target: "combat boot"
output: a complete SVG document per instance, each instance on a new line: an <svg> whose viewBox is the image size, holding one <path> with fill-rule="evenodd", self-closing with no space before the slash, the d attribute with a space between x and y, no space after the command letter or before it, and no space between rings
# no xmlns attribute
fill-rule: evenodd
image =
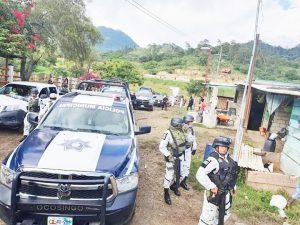
<svg viewBox="0 0 300 225"><path fill-rule="evenodd" d="M171 205L171 199L169 194L169 190L170 189L166 188L164 190L164 199L166 203L166 204Z"/></svg>
<svg viewBox="0 0 300 225"><path fill-rule="evenodd" d="M186 182L187 178L188 177L183 177L185 178L181 181L180 185L183 189L188 190L189 190L189 188Z"/></svg>
<svg viewBox="0 0 300 225"><path fill-rule="evenodd" d="M172 190L176 196L181 196L181 194L177 187L176 186L175 182L170 186L170 190Z"/></svg>

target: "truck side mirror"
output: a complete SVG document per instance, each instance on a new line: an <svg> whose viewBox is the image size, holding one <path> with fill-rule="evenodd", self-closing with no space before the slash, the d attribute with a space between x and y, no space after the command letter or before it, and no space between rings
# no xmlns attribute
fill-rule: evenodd
<svg viewBox="0 0 300 225"><path fill-rule="evenodd" d="M149 133L151 132L151 126L141 126L140 128L139 126L139 131L135 131L135 135L139 135Z"/></svg>
<svg viewBox="0 0 300 225"><path fill-rule="evenodd" d="M38 114L33 112L29 112L27 117L27 121L31 124L36 126L37 124L38 126Z"/></svg>

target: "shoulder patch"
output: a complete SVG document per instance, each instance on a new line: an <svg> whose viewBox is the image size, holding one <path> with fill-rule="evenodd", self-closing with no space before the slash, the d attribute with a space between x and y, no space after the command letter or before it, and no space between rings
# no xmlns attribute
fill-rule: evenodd
<svg viewBox="0 0 300 225"><path fill-rule="evenodd" d="M208 159L204 161L201 165L201 167L206 168L209 164L210 162L211 164L211 160Z"/></svg>

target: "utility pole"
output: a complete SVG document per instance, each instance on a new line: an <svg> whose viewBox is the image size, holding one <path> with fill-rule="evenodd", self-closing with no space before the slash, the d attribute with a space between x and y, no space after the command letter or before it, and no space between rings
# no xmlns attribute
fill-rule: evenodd
<svg viewBox="0 0 300 225"><path fill-rule="evenodd" d="M237 161L238 151L239 153L242 144L244 129L243 130L246 102L246 98L247 88L248 86L248 90L251 90L251 86L254 72L255 58L256 53L257 43L259 36L257 32L258 28L258 22L261 3L262 0L258 0L257 7L255 23L254 36L254 40L253 45L252 54L248 70L243 97L238 121L237 134L236 134L234 150L233 154L233 158Z"/></svg>
<svg viewBox="0 0 300 225"><path fill-rule="evenodd" d="M211 61L211 48L209 47L201 47L201 50L207 50L208 52L208 58L206 67L205 76L205 84L203 86L202 97L205 98L206 92L206 86L208 81L208 77Z"/></svg>
<svg viewBox="0 0 300 225"><path fill-rule="evenodd" d="M218 41L220 44L220 49L218 62L217 69L217 75L219 75L219 69L221 61L222 53L222 44L220 40Z"/></svg>

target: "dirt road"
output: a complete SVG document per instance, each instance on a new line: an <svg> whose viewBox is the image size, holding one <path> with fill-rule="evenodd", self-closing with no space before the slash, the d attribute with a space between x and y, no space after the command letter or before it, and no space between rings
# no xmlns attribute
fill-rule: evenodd
<svg viewBox="0 0 300 225"><path fill-rule="evenodd" d="M142 135L138 137L141 162L139 187L136 212L131 225L197 225L202 204L202 193L193 190L187 191L182 190L182 197L176 197L172 192L172 206L166 205L163 200L163 190L164 162L163 158L158 149L160 139L164 131L168 128L171 117L177 113L176 108L169 111L162 111L156 108L153 112L141 111L136 111L135 114L138 125L152 125L152 132L146 135ZM0 129L0 158L1 160L13 149L17 146L22 135L19 132ZM207 141L212 141L215 136L222 134L234 137L235 131L215 129L208 129L197 126L196 130L198 138L199 148L203 150ZM228 223L233 225L236 221L234 214ZM198 152L198 158L201 153ZM0 225L4 224L0 222Z"/></svg>

